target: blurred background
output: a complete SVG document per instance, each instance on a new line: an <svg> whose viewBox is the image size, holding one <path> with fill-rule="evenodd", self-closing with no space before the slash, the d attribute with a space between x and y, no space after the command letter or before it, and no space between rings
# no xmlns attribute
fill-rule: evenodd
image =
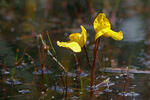
<svg viewBox="0 0 150 100"><path fill-rule="evenodd" d="M65 66L68 71L73 72L76 68L75 61L73 55L71 51L64 48L61 48L56 45L56 40L63 41L68 41L69 34L76 32L81 32L80 25L83 25L87 30L88 34L88 39L86 45L91 63L93 59L93 55L94 41L95 33L93 27L93 22L98 13L105 13L108 19L110 20L113 30L118 31L122 30L124 37L122 41L115 41L110 38L102 38L100 42L99 53L97 64L97 73L103 74L98 70L101 68L106 68L104 67L113 68L126 68L139 70L146 71L149 75L150 63L150 0L0 0L0 68L1 72L0 77L0 88L2 88L0 91L0 99L19 100L21 98L25 100L32 100L43 99L45 96L43 92L49 87L58 86L61 79L58 78L61 72L58 66L50 57L46 57L46 67L52 71L53 75L45 77L49 77L42 81L41 77L34 76L32 72L36 70L41 68L41 65L39 53L41 42L38 38L39 34L44 34L45 41L48 40L46 33L48 33L51 39L53 45L56 51L56 55L60 62ZM150 79L148 75L144 72L140 73L139 74L135 74L131 80L130 85L128 85L129 91L125 91L132 94L128 94L126 98L127 100L131 100L136 98L136 100L143 100L146 98L150 98L148 94L150 89ZM101 98L106 100L112 98L115 100L121 100L122 96L121 92L123 87L121 83L117 83L116 73L112 79L115 84L113 87L111 93L101 93L104 95L99 94L94 100ZM81 69L89 75L90 71L83 51L83 52L79 54L80 60ZM7 79L12 76L12 73L15 73L15 79L21 81L22 85L16 87L8 85ZM59 99L63 97L61 93L56 88L50 90L55 90L56 94L49 90L47 93L50 98L54 99ZM83 98L88 100L88 96L84 93L84 95L74 93L70 93L69 98L74 99L73 97L77 95L77 99ZM16 56L17 55L18 59L21 59L21 62L15 66ZM8 71L8 75L4 75L3 70ZM69 85L74 88L73 82ZM14 72L14 66L17 67ZM88 85L89 81L84 84ZM109 74L107 77L113 76ZM122 78L121 82L125 81ZM56 97L58 96L58 98L53 98L53 96ZM34 58L34 65L32 62ZM89 76L88 78L84 80L89 80ZM131 93L133 90L135 94ZM116 84L119 84L119 88ZM24 90L22 95L22 90ZM99 74L97 74L97 78Z"/></svg>

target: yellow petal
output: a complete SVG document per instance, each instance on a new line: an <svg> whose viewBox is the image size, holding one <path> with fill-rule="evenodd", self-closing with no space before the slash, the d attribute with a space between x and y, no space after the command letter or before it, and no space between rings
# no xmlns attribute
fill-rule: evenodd
<svg viewBox="0 0 150 100"><path fill-rule="evenodd" d="M80 43L81 34L79 33L72 33L74 34L70 34L69 37L70 41L74 41L78 43Z"/></svg>
<svg viewBox="0 0 150 100"><path fill-rule="evenodd" d="M123 35L122 31L118 32L116 32L112 30L108 29L109 30L103 30L103 34L104 32L103 36L108 37L110 37L114 39L115 40L122 40L123 39Z"/></svg>
<svg viewBox="0 0 150 100"><path fill-rule="evenodd" d="M87 39L87 32L85 28L81 25L82 33L81 31L81 36L80 41L81 39L80 45L82 48L85 44Z"/></svg>
<svg viewBox="0 0 150 100"><path fill-rule="evenodd" d="M69 48L70 49L74 52L81 52L81 48L79 44L76 42L70 42L72 41L66 42L61 42L57 41L57 45L61 47Z"/></svg>
<svg viewBox="0 0 150 100"><path fill-rule="evenodd" d="M96 33L95 38L95 42L96 40L97 39L104 34L103 32L99 31L100 32Z"/></svg>
<svg viewBox="0 0 150 100"><path fill-rule="evenodd" d="M100 32L98 31L102 31L101 30L106 28L111 29L111 26L109 20L107 19L105 14L103 13L99 13L97 17L95 18L94 23L94 27L96 34Z"/></svg>
<svg viewBox="0 0 150 100"><path fill-rule="evenodd" d="M70 41L74 41L77 42L82 48L85 44L87 39L87 32L85 28L81 25L81 30L82 30L81 34L79 33L74 33L69 35L69 37Z"/></svg>

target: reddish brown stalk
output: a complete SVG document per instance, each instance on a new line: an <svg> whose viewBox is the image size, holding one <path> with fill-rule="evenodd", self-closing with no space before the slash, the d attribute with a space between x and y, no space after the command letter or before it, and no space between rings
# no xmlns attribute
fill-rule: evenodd
<svg viewBox="0 0 150 100"><path fill-rule="evenodd" d="M45 55L44 44L42 44L42 62L43 60L42 67L42 72L45 68ZM43 38L43 34L42 32L42 36Z"/></svg>
<svg viewBox="0 0 150 100"><path fill-rule="evenodd" d="M80 86L79 87L80 80L80 76L81 70L79 62L79 60L76 54L74 54L75 59L77 67L76 76L76 78L77 86L75 87L79 88Z"/></svg>
<svg viewBox="0 0 150 100"><path fill-rule="evenodd" d="M85 51L85 55L88 63L89 68L91 68L91 65L89 59L88 53L86 47L85 46L83 47Z"/></svg>
<svg viewBox="0 0 150 100"><path fill-rule="evenodd" d="M93 66L92 64L91 71L91 93L93 93L93 87L95 79L95 73L96 61L98 53L98 50L99 40L98 38L95 42L94 55Z"/></svg>
<svg viewBox="0 0 150 100"><path fill-rule="evenodd" d="M88 3L89 8L90 12L90 13L93 17L97 14L96 13L94 9L92 4L92 0L89 0Z"/></svg>
<svg viewBox="0 0 150 100"><path fill-rule="evenodd" d="M77 67L77 71L81 71L80 64L79 65L79 60L76 54L74 54L74 56L76 63Z"/></svg>

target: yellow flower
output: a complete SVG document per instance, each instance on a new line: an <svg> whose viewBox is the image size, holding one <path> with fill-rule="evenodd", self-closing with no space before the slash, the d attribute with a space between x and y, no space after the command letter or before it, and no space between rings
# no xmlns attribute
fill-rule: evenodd
<svg viewBox="0 0 150 100"><path fill-rule="evenodd" d="M95 40L99 38L99 37L103 35L105 37L110 37L114 39L115 40L122 40L123 39L123 35L122 31L118 32L116 32L112 30L111 29L111 25L108 19L107 19L105 14L103 13L99 13L97 17L95 18L94 23L94 28L96 33Z"/></svg>
<svg viewBox="0 0 150 100"><path fill-rule="evenodd" d="M57 41L57 45L61 47L65 47L70 49L74 52L81 52L81 46L82 48L85 44L87 39L87 32L85 28L81 25L82 32L80 33L82 34L78 33L74 33L70 35L69 36L70 41L66 42L61 42Z"/></svg>

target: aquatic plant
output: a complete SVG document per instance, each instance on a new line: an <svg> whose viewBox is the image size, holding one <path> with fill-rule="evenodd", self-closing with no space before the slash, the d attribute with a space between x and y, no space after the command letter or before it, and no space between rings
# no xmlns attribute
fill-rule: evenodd
<svg viewBox="0 0 150 100"><path fill-rule="evenodd" d="M85 28L81 25L82 32L80 33L82 34L78 33L74 33L70 35L69 36L70 41L66 42L61 42L57 41L57 45L61 47L69 48L70 49L74 52L81 52L81 46L82 48L85 44L87 39L87 32Z"/></svg>
<svg viewBox="0 0 150 100"><path fill-rule="evenodd" d="M40 38L42 42L43 47L44 45L44 50L45 48L49 56L50 55L51 56L53 60L57 63L64 72L67 72L65 68L57 59L54 55L50 52L49 47L44 41L42 35L40 33Z"/></svg>
<svg viewBox="0 0 150 100"><path fill-rule="evenodd" d="M91 68L91 93L92 91L91 95L93 92L93 88L95 87L93 87L95 79L95 71L96 61L98 53L98 48L100 40L99 40L101 36L108 37L110 37L114 39L115 40L121 40L123 39L123 35L122 31L116 32L112 30L111 29L111 25L109 21L104 13L99 13L95 19L93 24L95 32L96 32L95 39L94 55L92 67L91 66L89 62L88 56L87 55L88 53L86 52L87 59L88 63ZM61 42L57 41L57 45L61 47L64 47L70 49L74 52L81 52L81 46L82 48L85 44L87 39L87 32L83 26L81 25L82 32L80 33L82 34L78 33L74 33L69 36L70 41L66 42ZM76 63L78 67L79 68L80 68L78 60L75 54ZM86 48L85 49L86 51Z"/></svg>
<svg viewBox="0 0 150 100"><path fill-rule="evenodd" d="M95 19L93 25L94 25L94 29L96 33L95 38L95 42L94 53L94 57L93 64L91 70L91 90L93 90L93 87L92 89L94 82L94 77L95 77L94 75L95 71L96 61L98 53L99 39L101 36L108 37L110 37L114 39L115 40L121 40L123 39L123 35L122 31L118 32L116 32L112 30L111 29L111 25L108 19L107 19L105 14L103 13L99 13L97 17Z"/></svg>
<svg viewBox="0 0 150 100"><path fill-rule="evenodd" d="M99 37L103 36L106 37L110 37L114 39L115 40L122 40L123 39L123 35L122 31L116 32L112 30L111 29L111 25L108 19L107 19L105 14L103 13L99 13L97 17L95 18L94 23L93 22L95 33L96 31L95 39L96 41Z"/></svg>

